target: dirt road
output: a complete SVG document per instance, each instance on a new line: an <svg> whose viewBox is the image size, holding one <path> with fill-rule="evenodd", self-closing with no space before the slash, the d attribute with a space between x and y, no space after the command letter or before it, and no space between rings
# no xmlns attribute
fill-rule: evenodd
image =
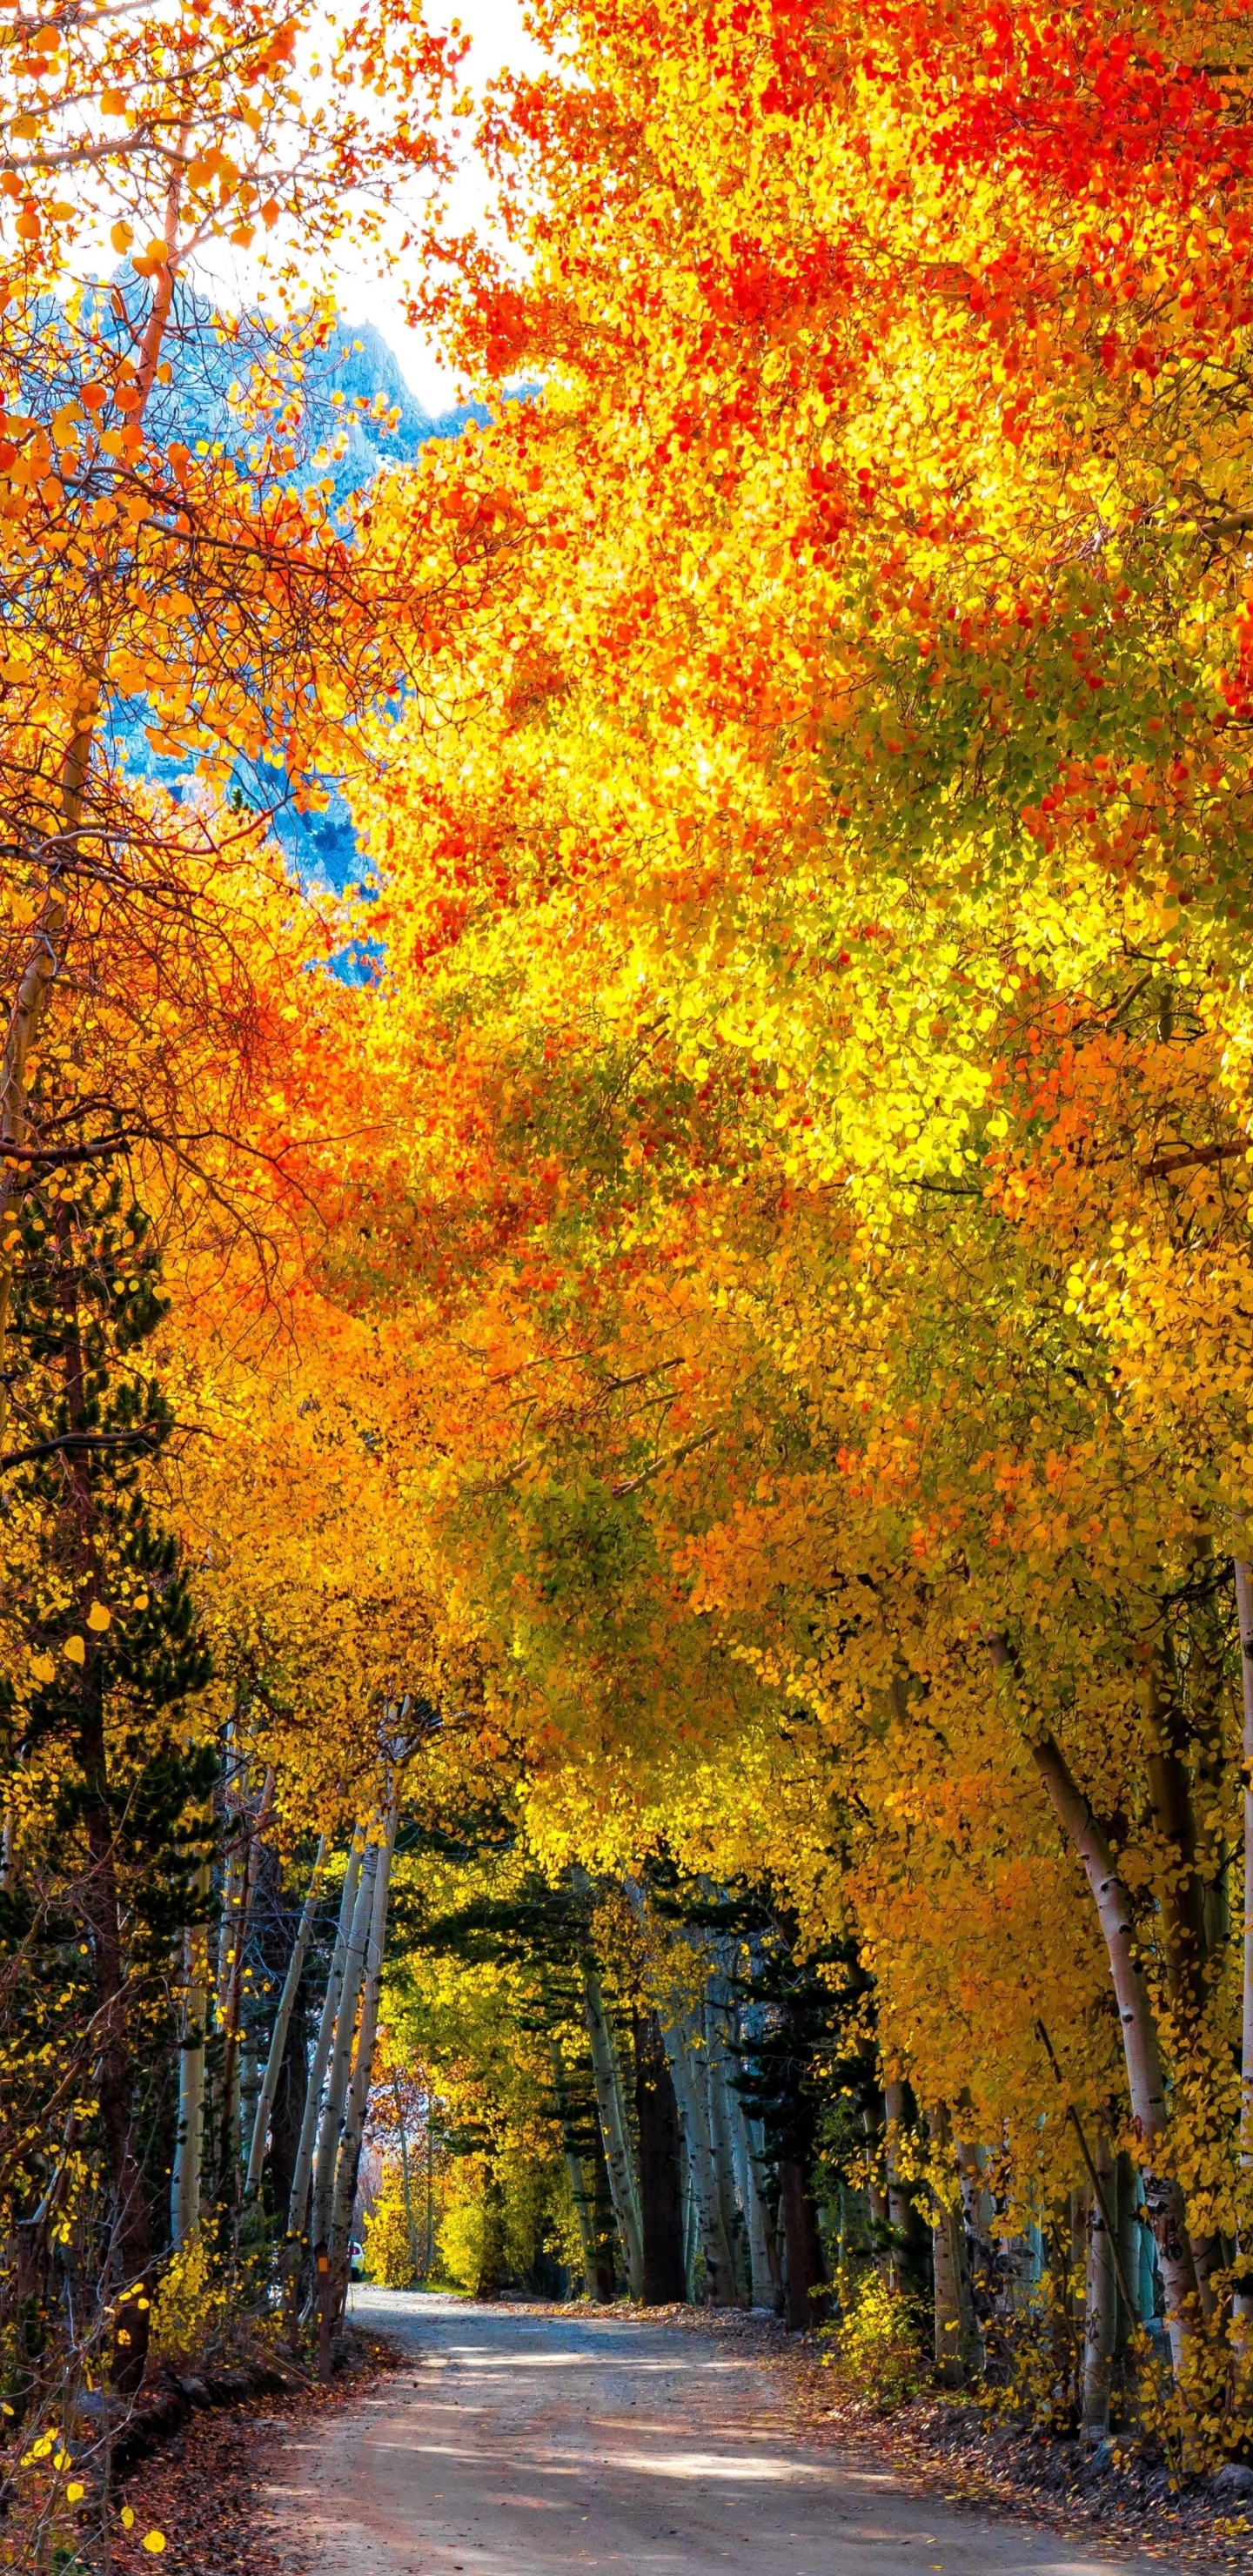
<svg viewBox="0 0 1253 2576"><path fill-rule="evenodd" d="M1102 2569L1154 2576L1183 2561L1140 2558L1062 2542L1047 2532L914 2498L860 2457L845 2457L790 2434L785 2383L735 2346L686 2331L614 2319L564 2318L367 2289L355 2296L356 2319L410 2343L414 2367L392 2377L355 2408L283 2446L266 2496L270 2514L312 2576L550 2576L591 2569L649 2576L869 2576L1094 2576Z"/></svg>

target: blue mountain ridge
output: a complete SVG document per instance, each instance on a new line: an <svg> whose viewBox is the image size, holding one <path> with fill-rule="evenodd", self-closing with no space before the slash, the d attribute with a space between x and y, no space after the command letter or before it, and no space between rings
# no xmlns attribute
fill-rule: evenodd
<svg viewBox="0 0 1253 2576"><path fill-rule="evenodd" d="M388 464L411 462L431 440L456 438L471 420L486 424L491 414L473 402L432 416L413 394L392 348L373 324L347 321L306 361L301 383L303 427L293 482L331 482L337 509ZM210 304L184 285L178 292L171 381L150 403L151 426L163 441L179 438L189 447L219 445L245 454L253 442L241 416L236 389L246 385L254 360L267 361L268 330L248 317L224 326ZM330 780L325 782L329 803L319 814L301 814L290 804L281 805L273 828L300 881L342 889L359 872L358 852L348 808ZM154 778L178 797L186 778L178 762L156 752L147 738L147 707L135 700L115 710L111 736L130 774ZM387 429L357 408L361 400L371 407L381 395L392 417ZM345 450L334 462L318 455L342 438ZM121 330L101 313L109 337ZM248 783L241 778L237 791L250 799Z"/></svg>

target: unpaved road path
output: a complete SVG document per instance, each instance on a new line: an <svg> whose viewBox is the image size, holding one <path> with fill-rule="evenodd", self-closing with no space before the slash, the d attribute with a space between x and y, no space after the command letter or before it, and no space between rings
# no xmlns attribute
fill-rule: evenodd
<svg viewBox="0 0 1253 2576"><path fill-rule="evenodd" d="M726 2343L690 2331L609 2319L564 2318L365 2288L354 2295L355 2320L411 2345L414 2365L378 2386L358 2406L283 2444L267 2492L268 2517L312 2576L572 2576L590 2569L642 2576L987 2576L1158 2575L1185 2562L1066 2543L1039 2527L996 2521L909 2494L891 2473L792 2433L785 2379Z"/></svg>

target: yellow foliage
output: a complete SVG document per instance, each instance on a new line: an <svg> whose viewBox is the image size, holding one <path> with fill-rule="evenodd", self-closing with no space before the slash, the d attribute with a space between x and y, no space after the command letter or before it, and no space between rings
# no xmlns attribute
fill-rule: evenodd
<svg viewBox="0 0 1253 2576"><path fill-rule="evenodd" d="M225 2267L212 2255L200 2231L184 2247L170 2255L152 2305L151 2339L154 2350L164 2359L188 2361L202 2356L207 2347L219 2341L231 2306L231 2283Z"/></svg>
<svg viewBox="0 0 1253 2576"><path fill-rule="evenodd" d="M413 2210L413 2229L406 2206L401 2163L398 2157L385 2160L380 2188L371 2211L366 2220L363 2234L364 2268L369 2278L393 2289L406 2289L414 2286L419 2276L417 2259L422 2249L422 2239L416 2206Z"/></svg>
<svg viewBox="0 0 1253 2576"><path fill-rule="evenodd" d="M894 2287L881 2269L844 2265L835 2280L840 2322L823 2331L825 2365L834 2371L848 2394L867 2401L886 2413L908 2402L930 2378L930 2362L925 2348L926 2322L921 2303Z"/></svg>

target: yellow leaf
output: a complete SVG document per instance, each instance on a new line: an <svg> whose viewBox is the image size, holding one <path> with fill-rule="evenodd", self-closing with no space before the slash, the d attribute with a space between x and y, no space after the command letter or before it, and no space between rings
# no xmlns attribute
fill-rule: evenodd
<svg viewBox="0 0 1253 2576"><path fill-rule="evenodd" d="M86 2491L84 2484L79 2481L71 2481L66 2488L66 2500L71 2504L81 2501Z"/></svg>
<svg viewBox="0 0 1253 2576"><path fill-rule="evenodd" d="M110 238L113 248L120 253L125 253L131 246L134 237L132 226L120 219L111 227Z"/></svg>
<svg viewBox="0 0 1253 2576"><path fill-rule="evenodd" d="M145 2550L155 2555L164 2552L166 2545L165 2534L154 2528L145 2535L142 2544Z"/></svg>
<svg viewBox="0 0 1253 2576"><path fill-rule="evenodd" d="M55 1666L51 1658L45 1655L32 1658L31 1669L32 1679L41 1684L49 1683L55 1679Z"/></svg>
<svg viewBox="0 0 1253 2576"><path fill-rule="evenodd" d="M124 2528L129 2530L133 2527L135 2519L134 2510L129 2505L123 2507L121 2511L121 2520Z"/></svg>
<svg viewBox="0 0 1253 2576"><path fill-rule="evenodd" d="M77 1665L82 1665L85 1661L85 1647L83 1639L75 1634L65 1641L64 1652L68 1660Z"/></svg>
<svg viewBox="0 0 1253 2576"><path fill-rule="evenodd" d="M93 1602L88 1610L86 1624L91 1631L101 1633L108 1629L111 1622L111 1612L107 1607L97 1602Z"/></svg>

